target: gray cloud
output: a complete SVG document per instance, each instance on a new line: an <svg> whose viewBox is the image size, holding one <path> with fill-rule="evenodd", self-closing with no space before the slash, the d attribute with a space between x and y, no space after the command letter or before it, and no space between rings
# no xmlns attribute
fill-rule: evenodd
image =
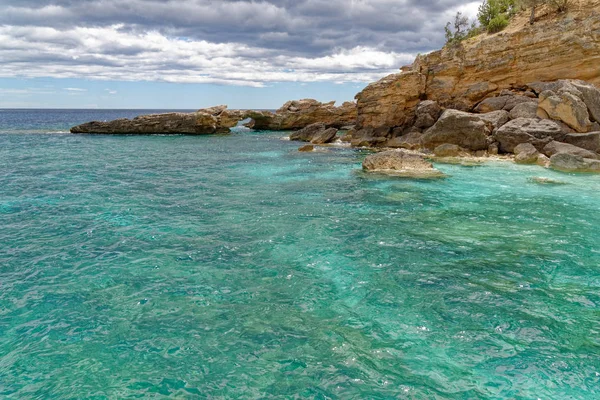
<svg viewBox="0 0 600 400"><path fill-rule="evenodd" d="M410 62L416 53L430 51L443 45L443 26L459 8L475 10L477 2L454 0L169 0L76 0L3 0L3 11L0 15L0 75L78 77L97 79L188 81L259 85L275 81L360 81L371 80L396 70L401 64Z"/></svg>

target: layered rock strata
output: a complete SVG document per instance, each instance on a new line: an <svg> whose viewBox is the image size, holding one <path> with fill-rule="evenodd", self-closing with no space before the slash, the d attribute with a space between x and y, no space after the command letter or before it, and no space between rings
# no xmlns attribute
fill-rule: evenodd
<svg viewBox="0 0 600 400"><path fill-rule="evenodd" d="M441 50L417 58L410 70L389 76L371 84L356 96L358 111L358 128L388 128L405 127L414 123L416 110L419 100L434 100L444 107L465 111L473 110L487 97L496 97L492 102L498 104L504 102L502 109L514 108L516 104L506 104L506 100L526 102L527 97L533 95L533 90L528 90L523 98L504 98L498 95L505 89L525 89L528 82L543 81L554 81L558 79L580 79L596 85L600 84L598 69L600 62L600 9L597 5L540 21L532 26L525 24L494 35L483 35L464 41L458 46L448 46ZM486 102L479 106L479 112L493 111ZM597 121L600 116L592 115ZM538 89L537 96L542 92Z"/></svg>

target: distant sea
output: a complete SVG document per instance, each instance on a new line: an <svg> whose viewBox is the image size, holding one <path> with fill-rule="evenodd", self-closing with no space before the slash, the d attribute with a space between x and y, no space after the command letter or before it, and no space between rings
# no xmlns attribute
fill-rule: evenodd
<svg viewBox="0 0 600 400"><path fill-rule="evenodd" d="M535 167L496 162L477 167L436 164L449 178L440 181L409 180L364 174L359 167L367 151L332 146L322 152L298 153L299 143L282 140L284 133L258 132L241 128L226 136L133 136L73 135L66 133L71 126L91 120L112 120L161 110L0 110L0 399L122 399L126 398L229 399L281 398L358 399L600 399L600 175L567 175ZM539 184L535 177L547 178L564 184Z"/></svg>

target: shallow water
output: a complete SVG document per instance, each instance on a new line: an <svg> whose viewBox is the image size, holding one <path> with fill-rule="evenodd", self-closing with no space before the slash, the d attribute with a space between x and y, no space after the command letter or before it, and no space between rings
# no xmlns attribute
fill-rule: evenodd
<svg viewBox="0 0 600 400"><path fill-rule="evenodd" d="M298 143L279 140L281 134L241 131L229 136L76 136L65 134L0 134L0 397L14 399L39 398L114 398L159 397L187 398L500 399L597 399L600 395L600 176L564 174L500 162L478 167L438 165L450 177L434 182L364 175L359 168L366 152L334 148L326 153L297 153ZM548 177L566 185L539 185L532 177Z"/></svg>

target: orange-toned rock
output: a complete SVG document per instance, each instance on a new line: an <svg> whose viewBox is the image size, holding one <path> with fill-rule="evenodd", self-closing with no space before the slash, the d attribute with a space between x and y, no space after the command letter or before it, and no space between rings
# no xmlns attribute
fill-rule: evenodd
<svg viewBox="0 0 600 400"><path fill-rule="evenodd" d="M412 123L415 117L415 108L419 104L421 96L425 89L425 77L416 71L391 75L369 85L362 91L356 95L358 112L357 124L359 128L399 127Z"/></svg>
<svg viewBox="0 0 600 400"><path fill-rule="evenodd" d="M600 1L585 7L573 7L569 13L553 14L532 26L518 18L504 31L493 35L483 34L463 42L457 46L448 46L440 50L417 58L410 71L392 75L370 85L356 96L358 112L358 127L392 127L405 126L411 123L419 99L435 100L443 107L461 110L470 110L484 99L502 93L507 96L505 89L524 89L528 83L539 81L554 81L560 79L580 79L600 86L600 34ZM491 108L480 111L493 111Z"/></svg>

